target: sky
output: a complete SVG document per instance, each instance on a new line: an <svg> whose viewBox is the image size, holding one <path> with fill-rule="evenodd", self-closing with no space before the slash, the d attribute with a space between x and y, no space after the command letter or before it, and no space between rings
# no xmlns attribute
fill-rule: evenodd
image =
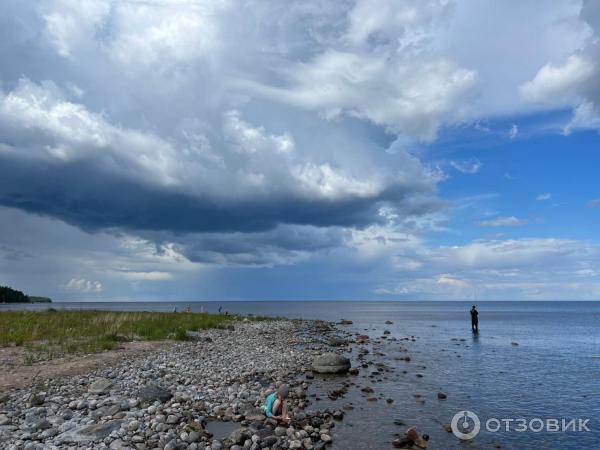
<svg viewBox="0 0 600 450"><path fill-rule="evenodd" d="M355 300L600 300L600 44L600 2L573 0L458 0L259 0L62 0L29 2L5 0L0 3L0 284L63 301Z"/></svg>

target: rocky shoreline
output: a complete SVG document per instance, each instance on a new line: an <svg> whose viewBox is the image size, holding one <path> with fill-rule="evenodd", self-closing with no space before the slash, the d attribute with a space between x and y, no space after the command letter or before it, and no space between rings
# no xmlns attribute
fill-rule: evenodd
<svg viewBox="0 0 600 450"><path fill-rule="evenodd" d="M307 411L310 399L305 395L313 377L311 369L314 358L322 354L323 346L311 345L317 334L325 339L334 329L330 323L305 321L273 321L261 322L241 321L226 329L215 329L189 334L190 341L176 343L145 355L137 355L113 367L100 369L85 375L45 381L39 385L13 391L0 400L0 439L4 448L12 450L55 449L198 449L207 450L232 449L323 449L332 443L332 427L345 416L342 411ZM289 403L294 418L290 424L283 426L265 418L261 408L265 397L284 382L291 388ZM215 430L223 423L231 424L226 436L219 436Z"/></svg>

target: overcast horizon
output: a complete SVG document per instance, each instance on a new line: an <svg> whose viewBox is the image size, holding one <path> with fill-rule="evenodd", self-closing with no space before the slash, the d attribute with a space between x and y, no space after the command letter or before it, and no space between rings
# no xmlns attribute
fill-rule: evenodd
<svg viewBox="0 0 600 450"><path fill-rule="evenodd" d="M567 0L536 1L366 0L315 1L221 0L93 1L62 0L31 2L8 0L0 5L0 284L58 301L342 300L600 300L600 2Z"/></svg>

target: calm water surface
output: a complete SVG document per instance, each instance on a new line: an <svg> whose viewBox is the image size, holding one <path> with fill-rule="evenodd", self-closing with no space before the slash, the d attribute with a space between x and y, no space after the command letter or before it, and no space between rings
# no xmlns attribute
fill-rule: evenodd
<svg viewBox="0 0 600 450"><path fill-rule="evenodd" d="M54 308L174 311L175 306L181 311L189 304L194 311L216 311L219 306L230 312L337 321L343 317L354 322L347 330L380 337L387 328L396 339L413 336L415 341L381 341L372 345L368 360L386 365L389 369L374 379L367 376L374 368L363 369L358 377L347 378L356 383L344 398L333 401L327 399L327 391L340 386L341 379L317 379L311 391L323 400L314 402L313 407L339 408L350 403L354 406L334 431L335 449L387 449L395 435L412 425L431 436L429 449L488 449L497 444L506 449L600 449L600 302L481 302L478 306L480 313L480 332L478 336L471 334L468 311L471 305L466 302L214 302L194 303L138 302L133 303L53 303ZM488 418L507 419L589 419L590 432L535 432L499 431L494 433L483 430L473 441L463 442L444 431L444 425L449 423L455 413L462 410L474 411L485 422ZM368 402L360 387L371 386L378 401ZM447 400L439 401L436 394L441 390L448 395ZM47 308L49 305L26 305L27 308ZM412 358L408 363L398 358L408 355ZM392 325L385 325L386 320L394 321Z"/></svg>

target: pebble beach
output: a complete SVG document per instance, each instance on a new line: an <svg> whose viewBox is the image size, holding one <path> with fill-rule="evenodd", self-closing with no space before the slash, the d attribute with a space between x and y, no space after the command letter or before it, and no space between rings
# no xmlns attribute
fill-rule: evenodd
<svg viewBox="0 0 600 450"><path fill-rule="evenodd" d="M324 339L334 330L333 326L322 322L300 321L271 321L261 322L239 321L224 329L215 329L191 333L188 341L178 342L150 353L128 359L113 367L101 368L86 375L50 379L38 384L3 394L0 410L0 438L3 448L12 450L95 449L200 449L207 450L232 449L321 449L331 444L332 428L345 416L341 410L306 411L311 400L306 395L314 375L311 369L313 360L325 351L330 352L334 347L313 344L317 334ZM265 397L283 383L290 387L289 407L293 420L288 424L280 424L265 417L262 409Z"/></svg>

